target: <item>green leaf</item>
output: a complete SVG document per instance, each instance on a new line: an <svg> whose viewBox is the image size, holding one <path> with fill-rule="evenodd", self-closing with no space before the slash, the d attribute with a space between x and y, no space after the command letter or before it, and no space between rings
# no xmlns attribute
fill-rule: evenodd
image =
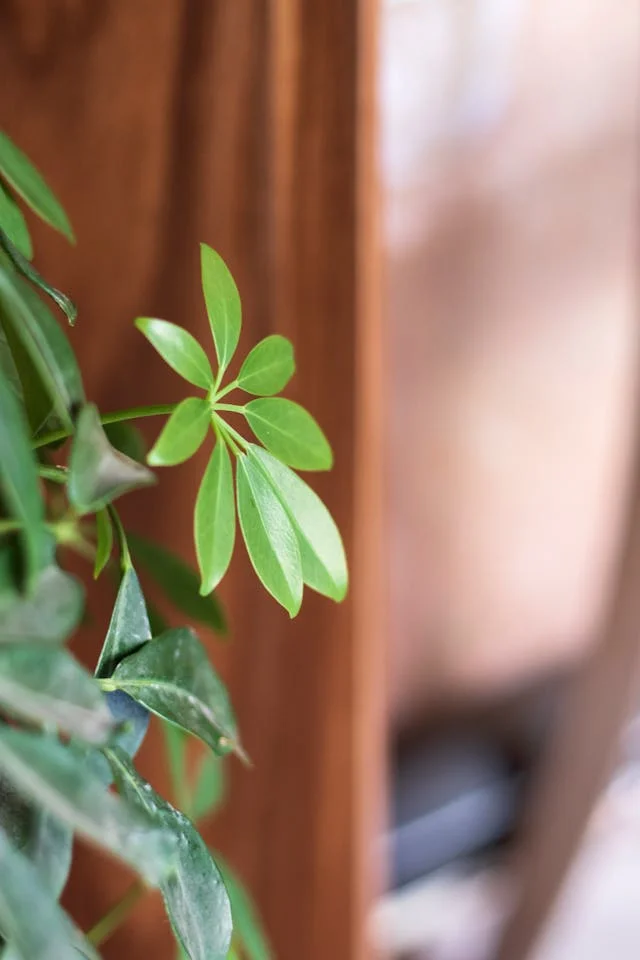
<svg viewBox="0 0 640 960"><path fill-rule="evenodd" d="M123 573L106 636L95 671L96 677L109 677L122 659L135 651L152 637L145 601L135 569L129 566Z"/></svg>
<svg viewBox="0 0 640 960"><path fill-rule="evenodd" d="M20 404L24 405L24 399L21 381L8 339L0 318L0 377L3 377L16 398Z"/></svg>
<svg viewBox="0 0 640 960"><path fill-rule="evenodd" d="M4 593L0 604L0 643L19 641L40 641L50 643L62 643L77 625L82 615L84 603L84 593L79 581L52 564L41 572L36 582L31 596L23 597L16 593Z"/></svg>
<svg viewBox="0 0 640 960"><path fill-rule="evenodd" d="M339 531L329 512L315 492L291 470L259 446L249 445L248 454L260 467L276 492L291 521L298 540L302 564L303 581L314 590L337 601L344 599L348 584L348 574L345 554Z"/></svg>
<svg viewBox="0 0 640 960"><path fill-rule="evenodd" d="M0 830L0 926L10 942L12 948L22 960L78 960L79 955L96 959L97 954L51 895L32 863L10 844L4 831Z"/></svg>
<svg viewBox="0 0 640 960"><path fill-rule="evenodd" d="M230 898L235 938L239 941L246 960L272 960L274 955L268 941L254 903L246 888L240 879L222 859L216 852L216 859L220 868Z"/></svg>
<svg viewBox="0 0 640 960"><path fill-rule="evenodd" d="M295 363L292 343L281 335L271 335L259 342L248 354L241 367L237 380L238 386L249 393L261 396L267 396L279 393L287 384L295 372Z"/></svg>
<svg viewBox="0 0 640 960"><path fill-rule="evenodd" d="M212 628L219 633L226 633L226 625L222 609L214 594L204 597L199 594L200 581L198 574L178 557L159 545L128 531L129 546L135 561L144 567L159 586L166 597L175 607L192 620Z"/></svg>
<svg viewBox="0 0 640 960"><path fill-rule="evenodd" d="M146 644L118 664L110 680L103 681L103 689L121 689L154 713L198 737L217 752L227 752L230 748L242 755L238 739L237 727L226 689L210 663L205 649L193 632L186 627L169 630Z"/></svg>
<svg viewBox="0 0 640 960"><path fill-rule="evenodd" d="M232 931L231 907L223 879L206 845L191 822L156 793L153 789L137 772L126 756L117 750L107 750L106 754L111 764L116 783L122 795L133 804L137 804L151 817L176 837L178 853L174 870L159 884L171 925L178 941L191 960L225 960L230 946Z"/></svg>
<svg viewBox="0 0 640 960"><path fill-rule="evenodd" d="M204 595L209 594L218 585L228 568L234 549L236 523L232 468L228 451L225 443L220 438L216 444L201 482L196 502L194 516L194 532L196 551L202 581L200 593Z"/></svg>
<svg viewBox="0 0 640 960"><path fill-rule="evenodd" d="M0 268L0 313L7 335L9 325L16 338L20 340L50 399L52 407L67 428L72 429L72 413L84 400L84 392L80 373L74 353L69 342L60 326L38 295L16 274ZM28 385L23 379L23 386L27 395ZM17 366L22 380L23 370Z"/></svg>
<svg viewBox="0 0 640 960"><path fill-rule="evenodd" d="M20 791L87 838L115 855L131 866L151 884L157 885L171 867L175 851L175 840L171 835L157 827L152 820L104 789L103 782L90 767L84 754L49 738L15 729L0 728L0 767Z"/></svg>
<svg viewBox="0 0 640 960"><path fill-rule="evenodd" d="M193 792L192 809L193 818L197 821L217 811L223 804L226 794L226 783L222 758L209 752L202 754L198 768Z"/></svg>
<svg viewBox="0 0 640 960"><path fill-rule="evenodd" d="M96 553L94 565L94 579L97 579L110 559L113 545L113 529L110 516L107 509L103 508L96 513Z"/></svg>
<svg viewBox="0 0 640 960"><path fill-rule="evenodd" d="M33 253L33 248L28 228L22 212L11 195L0 183L0 229L4 231L16 248L28 259L32 259Z"/></svg>
<svg viewBox="0 0 640 960"><path fill-rule="evenodd" d="M77 318L77 308L70 298L47 282L13 243L4 231L0 230L0 247L5 253L17 271L51 298L63 312L72 326Z"/></svg>
<svg viewBox="0 0 640 960"><path fill-rule="evenodd" d="M327 440L317 422L304 408L290 400L278 397L256 399L249 402L243 409L248 422L255 435L273 455L290 466L302 470L327 470L331 468L333 460L331 449Z"/></svg>
<svg viewBox="0 0 640 960"><path fill-rule="evenodd" d="M20 535L23 546L27 582L32 585L41 568L43 544L47 535L44 523L44 505L39 491L36 461L29 442L26 423L14 394L3 374L0 378L0 493L4 504L10 515L21 524Z"/></svg>
<svg viewBox="0 0 640 960"><path fill-rule="evenodd" d="M114 723L101 690L91 675L63 649L41 644L9 644L0 646L0 704L5 710L30 722L54 727L90 743L105 744L113 730Z"/></svg>
<svg viewBox="0 0 640 960"><path fill-rule="evenodd" d="M219 365L217 380L218 384L234 354L238 343L241 326L241 302L235 282L224 261L212 248L205 244L201 244L201 276L204 298Z"/></svg>
<svg viewBox="0 0 640 960"><path fill-rule="evenodd" d="M39 172L27 157L6 134L0 131L0 174L38 216L73 242L75 238L70 224L65 212Z"/></svg>
<svg viewBox="0 0 640 960"><path fill-rule="evenodd" d="M125 421L119 421L112 423L103 425L105 433L113 447L130 458L139 462L143 462L145 458L147 447L144 438L139 429L129 422Z"/></svg>
<svg viewBox="0 0 640 960"><path fill-rule="evenodd" d="M194 397L190 397L180 402L169 418L155 444L148 455L147 462L153 466L166 466L175 465L183 462L195 454L203 442L211 420L211 409L207 400Z"/></svg>
<svg viewBox="0 0 640 960"><path fill-rule="evenodd" d="M186 330L172 323L159 319L139 318L134 322L137 327L155 348L169 366L187 381L206 390L214 384L214 378L208 358L197 340Z"/></svg>
<svg viewBox="0 0 640 960"><path fill-rule="evenodd" d="M81 513L96 512L121 495L134 489L150 485L156 482L155 476L144 466L121 453L111 445L102 427L97 407L91 403L83 407L78 418L70 455L67 491L71 503Z"/></svg>
<svg viewBox="0 0 640 960"><path fill-rule="evenodd" d="M29 353L9 322L4 318L0 301L0 341L2 348L2 366L16 395L19 399L26 413L32 435L36 437L41 432L47 432L60 429L63 425L62 419L56 414L51 397L39 371L34 364Z"/></svg>
<svg viewBox="0 0 640 960"><path fill-rule="evenodd" d="M239 520L249 557L257 575L266 588L288 611L293 618L301 607L303 586L300 553L296 536L290 521L279 499L263 473L247 455L239 455L237 459L237 495Z"/></svg>

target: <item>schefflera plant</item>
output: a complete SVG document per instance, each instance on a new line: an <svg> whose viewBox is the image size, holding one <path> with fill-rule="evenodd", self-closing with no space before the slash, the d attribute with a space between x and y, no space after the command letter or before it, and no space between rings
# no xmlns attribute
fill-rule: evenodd
<svg viewBox="0 0 640 960"><path fill-rule="evenodd" d="M293 617L300 608L304 584L339 602L347 591L347 567L338 529L316 493L294 472L330 469L331 448L316 421L300 405L279 396L295 371L293 348L283 336L268 336L250 351L233 379L224 381L240 338L241 310L237 287L220 256L202 245L202 287L213 340L215 363L187 330L161 319L140 318L135 323L167 363L200 392L180 402L103 413L88 401L72 345L45 301L50 300L74 323L77 311L71 300L42 277L32 263L33 246L20 201L73 242L73 233L66 214L35 167L9 138L0 131L0 957L4 960L61 960L98 956L98 948L150 888L160 890L181 958L267 960L272 955L254 907L239 878L203 840L195 824L217 810L225 795L223 757L231 753L246 758L228 695L193 627L200 623L224 633L224 615L214 591L230 565L238 522L253 568L268 591ZM209 432L214 443L194 507L194 531L198 573L160 545L124 529L115 501L124 494L157 481L149 467L177 465L196 453ZM87 932L80 931L58 902L70 872L75 834L124 861L138 876L121 900ZM69 549L90 561L96 579L108 570L116 584L113 609L95 669L89 672L65 647L83 616L86 584L64 570L61 561ZM163 724L174 802L165 799L138 773L133 760L154 715ZM157 585L166 602L187 618L184 626L168 628L161 613L146 601L139 574ZM169 417L146 460L142 438L130 421L162 414ZM194 773L187 761L187 738L200 744ZM229 422L230 415L242 416L257 444ZM244 404L228 402L236 389L254 397Z"/></svg>

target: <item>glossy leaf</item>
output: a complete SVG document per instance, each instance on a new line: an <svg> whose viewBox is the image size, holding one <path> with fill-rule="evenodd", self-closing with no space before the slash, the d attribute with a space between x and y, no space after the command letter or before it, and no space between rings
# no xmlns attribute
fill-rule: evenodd
<svg viewBox="0 0 640 960"><path fill-rule="evenodd" d="M206 390L213 386L214 378L208 358L197 340L186 330L172 323L160 319L138 318L135 322L137 327L155 348L169 366L187 381Z"/></svg>
<svg viewBox="0 0 640 960"><path fill-rule="evenodd" d="M209 594L218 585L228 568L233 552L235 540L236 520L232 468L227 446L222 440L218 439L202 479L196 502L194 516L194 535L196 550L202 583L200 589L201 595Z"/></svg>
<svg viewBox="0 0 640 960"><path fill-rule="evenodd" d="M113 546L113 529L111 519L107 509L103 508L96 513L96 552L94 564L94 579L97 579L110 559Z"/></svg>
<svg viewBox="0 0 640 960"><path fill-rule="evenodd" d="M190 619L213 629L219 633L226 633L226 625L221 607L216 597L212 594L206 597L199 595L200 581L197 573L180 558L159 545L128 531L129 546L136 562L143 566L161 589L165 597L179 610ZM152 634L157 635L158 631L154 630Z"/></svg>
<svg viewBox="0 0 640 960"><path fill-rule="evenodd" d="M252 459L244 454L237 457L237 495L239 520L249 557L258 577L274 598L286 608L292 617L299 611L302 600L303 584L300 553L296 536L288 516L268 480Z"/></svg>
<svg viewBox="0 0 640 960"><path fill-rule="evenodd" d="M65 212L39 172L27 157L6 134L0 131L0 174L11 187L41 219L60 232L74 243L73 231Z"/></svg>
<svg viewBox="0 0 640 960"><path fill-rule="evenodd" d="M119 452L110 444L101 424L99 412L94 404L84 405L78 419L72 445L69 464L68 493L71 503L80 513L95 512L126 492L155 483L155 477L146 467Z"/></svg>
<svg viewBox="0 0 640 960"><path fill-rule="evenodd" d="M2 501L10 516L16 519L21 525L20 530L28 584L33 584L41 568L43 544L47 535L44 523L44 506L39 492L37 466L28 437L27 426L15 396L4 377L0 377L0 492Z"/></svg>
<svg viewBox="0 0 640 960"><path fill-rule="evenodd" d="M106 694L107 704L114 720L122 725L113 742L131 758L135 757L147 733L150 719L149 711L132 698L120 690L116 690Z"/></svg>
<svg viewBox="0 0 640 960"><path fill-rule="evenodd" d="M249 393L261 396L268 396L279 393L287 384L295 372L295 364L293 346L289 340L279 335L271 335L259 342L250 352L242 364L237 380L239 387Z"/></svg>
<svg viewBox="0 0 640 960"><path fill-rule="evenodd" d="M211 409L207 400L190 396L182 401L172 413L147 458L147 462L153 466L169 466L184 462L196 453L204 440L211 421Z"/></svg>
<svg viewBox="0 0 640 960"><path fill-rule="evenodd" d="M253 900L241 880L219 856L215 854L219 866L230 898L234 930L234 936L242 947L242 955L248 960L273 960L274 955L264 930L257 910Z"/></svg>
<svg viewBox="0 0 640 960"><path fill-rule="evenodd" d="M28 228L22 212L9 192L0 184L0 230L4 231L14 245L26 258L31 259L33 255L33 248Z"/></svg>
<svg viewBox="0 0 640 960"><path fill-rule="evenodd" d="M195 779L191 809L193 818L197 821L217 811L223 804L226 794L226 783L223 758L207 752L202 754Z"/></svg>
<svg viewBox="0 0 640 960"><path fill-rule="evenodd" d="M123 690L154 713L200 738L215 751L226 752L230 749L242 754L238 741L237 727L226 689L211 665L204 647L192 631L187 628L171 629L148 643L119 663L109 681L103 681L103 688Z"/></svg>
<svg viewBox="0 0 640 960"><path fill-rule="evenodd" d="M0 269L0 311L5 329L10 325L15 336L20 340L50 399L53 409L66 427L72 428L72 413L84 400L84 392L79 368L71 346L60 326L41 299L21 278L7 270ZM26 394L28 384L22 381ZM19 365L21 379L24 373Z"/></svg>
<svg viewBox="0 0 640 960"><path fill-rule="evenodd" d="M119 451L130 458L139 462L143 462L145 458L147 447L144 438L139 429L129 422L125 421L120 421L103 425L104 430L110 443Z"/></svg>
<svg viewBox="0 0 640 960"><path fill-rule="evenodd" d="M106 636L95 671L96 677L109 677L121 659L138 649L152 637L144 598L136 571L133 567L128 567L123 573Z"/></svg>
<svg viewBox="0 0 640 960"><path fill-rule="evenodd" d="M10 950L23 960L78 960L79 956L96 959L97 954L51 895L34 865L21 853L12 846L4 832L0 830L0 927L10 942Z"/></svg>
<svg viewBox="0 0 640 960"><path fill-rule="evenodd" d="M190 821L155 792L119 750L108 750L107 755L111 764L116 783L123 797L139 806L162 827L173 833L177 841L177 855L175 867L159 885L171 925L178 941L191 960L225 960L230 946L232 931L231 907L223 880L214 860L201 837Z"/></svg>
<svg viewBox="0 0 640 960"><path fill-rule="evenodd" d="M264 472L291 520L297 538L301 556L303 580L311 589L340 602L346 594L348 583L347 563L339 531L329 512L315 492L291 470L262 448L250 444L248 454Z"/></svg>
<svg viewBox="0 0 640 960"><path fill-rule="evenodd" d="M223 259L210 247L201 243L201 276L204 298L219 365L218 381L234 355L238 343L241 326L241 302L235 282Z"/></svg>
<svg viewBox="0 0 640 960"><path fill-rule="evenodd" d="M92 770L81 753L43 736L14 729L0 728L0 767L18 790L90 840L114 854L130 865L151 884L157 884L171 866L175 851L175 839L157 827L152 820L104 789L103 781Z"/></svg>
<svg viewBox="0 0 640 960"><path fill-rule="evenodd" d="M301 406L285 398L270 397L252 400L243 408L248 422L255 435L273 455L288 465L301 470L327 470L331 468L333 460L330 446L320 427L312 416Z"/></svg>
<svg viewBox="0 0 640 960"><path fill-rule="evenodd" d="M8 712L30 722L54 727L89 743L104 744L114 729L114 723L103 695L92 676L65 650L41 644L8 644L0 646L0 705Z"/></svg>
<svg viewBox="0 0 640 960"><path fill-rule="evenodd" d="M72 326L77 317L77 308L69 297L49 283L12 242L10 238L0 229L0 246L18 272L53 300L66 316Z"/></svg>
<svg viewBox="0 0 640 960"><path fill-rule="evenodd" d="M4 595L0 603L0 644L17 641L40 641L50 643L60 643L67 639L80 620L84 604L84 595L80 581L51 564L37 578L32 594L26 598L15 592Z"/></svg>

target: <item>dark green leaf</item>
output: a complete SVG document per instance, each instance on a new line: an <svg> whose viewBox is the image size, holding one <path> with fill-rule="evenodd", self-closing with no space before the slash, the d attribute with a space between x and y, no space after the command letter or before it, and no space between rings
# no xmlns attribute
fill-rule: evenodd
<svg viewBox="0 0 640 960"><path fill-rule="evenodd" d="M105 433L113 447L130 458L139 462L143 462L145 458L147 447L144 438L139 429L129 422L125 421L119 421L112 423L103 425Z"/></svg>
<svg viewBox="0 0 640 960"><path fill-rule="evenodd" d="M211 247L201 243L201 275L204 298L219 365L218 382L233 356L238 343L241 325L241 304L237 288L232 276L222 258Z"/></svg>
<svg viewBox="0 0 640 960"><path fill-rule="evenodd" d="M209 752L202 754L198 768L193 792L192 809L193 818L197 821L217 811L223 804L226 792L226 785L223 762L222 758Z"/></svg>
<svg viewBox="0 0 640 960"><path fill-rule="evenodd" d="M48 432L60 429L64 423L56 413L50 394L39 371L32 361L31 356L9 322L3 317L2 305L0 301L0 340L2 344L3 368L10 380L11 386L24 407L32 434L35 439L41 432Z"/></svg>
<svg viewBox="0 0 640 960"><path fill-rule="evenodd" d="M19 403L24 404L22 385L13 354L0 317L0 377L4 378Z"/></svg>
<svg viewBox="0 0 640 960"><path fill-rule="evenodd" d="M164 828L172 832L177 840L177 857L174 870L161 882L160 887L168 916L177 939L191 960L226 960L232 933L231 909L226 889L220 873L204 842L190 821L155 792L152 788L137 772L126 756L117 750L107 750L107 755L111 764L116 783L122 795L130 802L138 805Z"/></svg>
<svg viewBox="0 0 640 960"><path fill-rule="evenodd" d="M241 880L221 858L216 852L215 856L222 874L230 899L234 930L234 934L241 946L247 960L272 960L274 955L269 944L253 900Z"/></svg>
<svg viewBox="0 0 640 960"><path fill-rule="evenodd" d="M10 844L4 831L0 830L0 926L18 956L24 960L78 960L79 953L89 958L97 958L96 953L50 894L33 864Z"/></svg>
<svg viewBox="0 0 640 960"><path fill-rule="evenodd" d="M314 419L304 408L290 400L278 397L269 397L250 401L244 408L244 412L251 428L257 437L271 453L283 462L297 469L306 470L326 470L331 468L333 459L330 446L320 427Z"/></svg>
<svg viewBox="0 0 640 960"><path fill-rule="evenodd" d="M104 789L104 783L89 766L83 754L46 737L14 729L0 728L0 766L22 794L44 807L75 830L128 863L150 883L156 885L171 867L175 851L175 839L157 827L152 820Z"/></svg>
<svg viewBox="0 0 640 960"><path fill-rule="evenodd" d="M111 519L107 509L104 508L96 513L96 553L94 565L94 579L97 579L110 559L113 545L113 531Z"/></svg>
<svg viewBox="0 0 640 960"><path fill-rule="evenodd" d="M71 325L75 323L77 316L77 309L69 297L47 282L4 232L0 229L0 246L18 272L49 296L65 314Z"/></svg>
<svg viewBox="0 0 640 960"><path fill-rule="evenodd" d="M5 592L0 600L0 643L25 640L62 643L78 624L83 611L84 595L79 581L52 564L41 572L37 580L31 597L21 597L17 592L11 593Z"/></svg>
<svg viewBox="0 0 640 960"><path fill-rule="evenodd" d="M28 439L27 426L15 396L4 376L0 374L0 493L3 503L9 514L21 524L20 534L23 546L27 582L32 585L42 566L43 544L47 535L44 523L44 506L38 486L37 464Z"/></svg>
<svg viewBox="0 0 640 960"><path fill-rule="evenodd" d="M249 393L261 396L267 396L279 393L287 384L295 372L295 363L292 343L287 339L279 335L271 335L259 342L250 352L242 364L237 380L239 387Z"/></svg>
<svg viewBox="0 0 640 960"><path fill-rule="evenodd" d="M166 721L161 724L164 738L165 750L171 777L174 803L185 812L189 812L190 800L190 793L188 779L188 768L187 757L189 737L186 731L170 722Z"/></svg>
<svg viewBox="0 0 640 960"><path fill-rule="evenodd" d="M200 580L197 573L178 557L157 544L128 531L129 546L135 561L142 565L159 586L166 597L175 607L192 620L212 628L219 633L227 632L223 613L217 598L212 594L206 597L199 594Z"/></svg>
<svg viewBox="0 0 640 960"><path fill-rule="evenodd" d="M146 735L149 726L150 716L149 711L126 694L119 690L107 693L106 697L109 709L115 721L124 725L118 733L114 742L128 756L132 758L136 755Z"/></svg>
<svg viewBox="0 0 640 960"><path fill-rule="evenodd" d="M82 382L76 359L70 344L58 323L38 295L20 277L4 269L0 269L0 314L6 331L9 324L15 336L20 340L50 399L52 407L65 426L72 429L72 411L85 400ZM23 381L23 386L27 394L28 384ZM18 369L22 379L23 372L19 364Z"/></svg>
<svg viewBox="0 0 640 960"><path fill-rule="evenodd" d="M87 742L101 744L106 742L114 727L113 720L99 687L91 675L63 649L41 644L9 644L0 646L0 704L6 711L27 721L57 728Z"/></svg>
<svg viewBox="0 0 640 960"><path fill-rule="evenodd" d="M0 183L0 229L4 231L15 246L26 258L31 259L33 255L33 248L28 228L22 212L11 195Z"/></svg>
<svg viewBox="0 0 640 960"><path fill-rule="evenodd" d="M200 592L204 595L209 594L218 584L228 568L234 549L236 522L232 471L230 457L225 443L220 438L216 444L202 479L195 506L194 521L194 530L196 550L202 581Z"/></svg>
<svg viewBox="0 0 640 960"><path fill-rule="evenodd" d="M79 416L70 454L68 488L69 500L79 512L95 512L125 492L155 483L155 477L147 468L116 450L109 442L101 424L99 412L93 403L84 406Z"/></svg>
<svg viewBox="0 0 640 960"><path fill-rule="evenodd" d="M214 378L209 361L204 351L196 339L186 330L172 323L163 320L148 318L139 318L134 322L138 328L155 348L169 366L187 381L206 390L213 386Z"/></svg>
<svg viewBox="0 0 640 960"><path fill-rule="evenodd" d="M0 174L38 216L73 242L75 237L66 214L39 172L26 156L5 133L0 132Z"/></svg>
<svg viewBox="0 0 640 960"><path fill-rule="evenodd" d="M248 454L264 472L276 492L290 519L297 537L301 555L303 579L306 584L316 591L337 601L341 601L347 593L348 575L345 553L339 532L329 512L315 492L291 470L260 447L250 444Z"/></svg>
<svg viewBox="0 0 640 960"><path fill-rule="evenodd" d="M211 409L207 400L190 396L178 405L169 418L155 444L148 455L147 462L153 466L169 466L184 462L198 450L205 438L211 419Z"/></svg>
<svg viewBox="0 0 640 960"><path fill-rule="evenodd" d="M152 637L144 598L136 572L133 567L127 567L122 577L107 633L95 672L98 677L110 677L120 660L132 653Z"/></svg>
<svg viewBox="0 0 640 960"><path fill-rule="evenodd" d="M210 663L205 649L193 632L187 628L171 629L146 644L119 663L110 679L102 682L103 689L121 689L154 713L200 738L217 752L227 752L230 748L242 754L238 739L236 723L226 690Z"/></svg>
<svg viewBox="0 0 640 960"><path fill-rule="evenodd" d="M237 492L239 521L249 556L258 577L274 598L286 608L292 617L299 611L302 600L303 584L300 553L296 536L291 523L279 499L262 471L247 455L240 455L237 459Z"/></svg>

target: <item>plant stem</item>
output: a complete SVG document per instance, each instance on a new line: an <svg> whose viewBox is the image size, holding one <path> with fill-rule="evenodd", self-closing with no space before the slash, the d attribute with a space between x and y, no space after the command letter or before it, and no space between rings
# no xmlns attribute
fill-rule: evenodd
<svg viewBox="0 0 640 960"><path fill-rule="evenodd" d="M176 407L176 403L163 404L134 407L108 413L100 417L102 425L147 417L171 414ZM31 445L35 449L65 439L71 435L72 431L64 427L59 430L53 431L35 439Z"/></svg>
<svg viewBox="0 0 640 960"><path fill-rule="evenodd" d="M214 395L213 400L215 404L223 397L238 387L238 383L237 379L230 383L220 391Z"/></svg>
<svg viewBox="0 0 640 960"><path fill-rule="evenodd" d="M48 465L39 465L38 470L39 476L43 479L63 484L67 482L67 472L66 468L50 466Z"/></svg>
<svg viewBox="0 0 640 960"><path fill-rule="evenodd" d="M219 410L239 413L244 414L244 405L234 404L218 403L216 400L214 403L214 410Z"/></svg>
<svg viewBox="0 0 640 960"><path fill-rule="evenodd" d="M137 880L133 882L122 898L95 925L87 934L87 940L96 947L102 944L124 922L138 902L145 894L147 889L141 881Z"/></svg>
<svg viewBox="0 0 640 960"><path fill-rule="evenodd" d="M0 520L0 535L16 532L22 528L21 522L14 520Z"/></svg>

